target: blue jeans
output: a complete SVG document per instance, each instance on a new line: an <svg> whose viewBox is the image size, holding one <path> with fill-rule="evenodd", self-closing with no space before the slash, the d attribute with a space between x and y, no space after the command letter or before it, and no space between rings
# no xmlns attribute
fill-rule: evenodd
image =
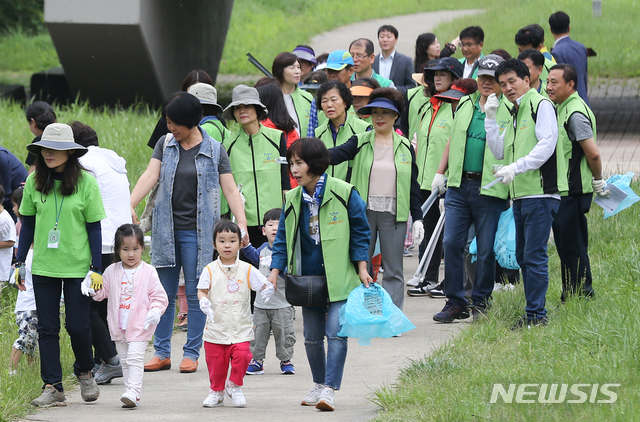
<svg viewBox="0 0 640 422"><path fill-rule="evenodd" d="M530 319L536 319L546 316L545 302L549 279L548 272L548 263L547 244L552 224L561 201L551 198L531 198L529 199L521 199L513 201L513 208L516 231L516 258L521 268L526 300L526 316Z"/></svg>
<svg viewBox="0 0 640 422"><path fill-rule="evenodd" d="M487 306L493 289L495 277L495 261L494 246L495 236L501 212L505 210L507 204L506 200L490 196L480 195L481 181L471 181L463 178L459 188L452 187L447 190L445 200L446 222L444 229L444 236L445 276L444 291L447 298L455 304L463 306L467 305L464 288L464 254L470 227L473 222L475 228L477 247L477 256L475 277L473 281L472 300L474 306Z"/></svg>
<svg viewBox="0 0 640 422"><path fill-rule="evenodd" d="M173 331L175 312L175 300L177 293L179 281L180 269L183 269L185 280L185 289L188 305L188 320L187 341L183 348L183 357L197 362L202 344L203 332L207 316L200 309L197 294L197 285L200 274L196 274L198 258L197 231L175 231L176 261L176 267L157 268L158 275L170 302L156 329L154 343L155 355L162 359L171 358L171 338Z"/></svg>
<svg viewBox="0 0 640 422"><path fill-rule="evenodd" d="M339 320L339 310L345 304L345 300L330 303L328 307L302 307L303 325L306 352L313 378L314 383L321 384L339 390L341 383L348 346L348 339L344 337L339 337L338 332L342 329ZM324 338L327 337L327 351L325 355Z"/></svg>

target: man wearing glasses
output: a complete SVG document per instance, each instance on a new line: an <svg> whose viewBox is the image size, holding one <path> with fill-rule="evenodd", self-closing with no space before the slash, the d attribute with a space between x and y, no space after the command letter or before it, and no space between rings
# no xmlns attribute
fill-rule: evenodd
<svg viewBox="0 0 640 422"><path fill-rule="evenodd" d="M481 27L477 26L471 26L462 30L459 37L460 39L460 47L464 57L459 60L464 65L463 78L470 78L477 79L478 60L483 56L482 52L484 39L484 33Z"/></svg>
<svg viewBox="0 0 640 422"><path fill-rule="evenodd" d="M374 51L374 43L370 40L363 37L352 42L349 48L349 52L353 59L354 74L351 76L351 80L364 77L375 79L382 87L386 87L395 88L394 83L389 79L383 77L375 72L372 67L375 58Z"/></svg>

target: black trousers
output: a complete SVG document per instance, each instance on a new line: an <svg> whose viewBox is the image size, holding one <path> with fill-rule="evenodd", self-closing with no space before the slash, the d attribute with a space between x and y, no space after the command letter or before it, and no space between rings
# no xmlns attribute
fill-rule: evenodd
<svg viewBox="0 0 640 422"><path fill-rule="evenodd" d="M92 338L92 343L95 350L95 363L103 362L116 356L117 352L115 345L111 339L107 322L107 308L108 298L98 302L92 300L90 307L90 323ZM114 254L102 254L102 264L104 270L114 261Z"/></svg>
<svg viewBox="0 0 640 422"><path fill-rule="evenodd" d="M41 276L33 274L33 284L38 316L38 327L41 370L41 378L45 384L51 384L61 390L62 372L60 357L60 300L62 291L64 291L65 313L65 327L71 341L71 345L75 356L74 373L78 377L81 373L91 371L94 365L92 354L92 339L89 319L91 298L81 294L81 284L84 278L69 278L65 279Z"/></svg>
<svg viewBox="0 0 640 422"><path fill-rule="evenodd" d="M421 259L431 238L440 217L440 212L438 203L438 200L444 196L440 196L427 212L423 219L425 234L423 242L419 246L419 259ZM427 270L424 281L439 281L439 268L443 255L443 245L442 247L444 229L442 230L438 239L432 258L428 264ZM432 191L421 190L421 205L430 195Z"/></svg>
<svg viewBox="0 0 640 422"><path fill-rule="evenodd" d="M562 281L562 291L561 300L564 301L573 294L588 297L594 296L594 291L592 285L592 277L588 253L588 227L585 213L589 212L592 200L592 193L569 195L561 198L560 206L552 226L556 246L561 263Z"/></svg>

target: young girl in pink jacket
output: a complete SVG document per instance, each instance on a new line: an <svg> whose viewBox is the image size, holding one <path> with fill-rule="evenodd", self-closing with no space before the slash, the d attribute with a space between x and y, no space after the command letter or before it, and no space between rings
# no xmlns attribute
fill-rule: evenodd
<svg viewBox="0 0 640 422"><path fill-rule="evenodd" d="M115 343L122 365L125 387L126 389L120 400L125 408L136 408L139 404L142 384L145 348L155 332L156 326L168 305L168 299L155 268L140 259L144 250L144 236L142 231L136 224L123 224L116 231L114 248L117 261L106 269L103 275L103 287L95 293L94 300L100 301L108 297L107 318L111 338Z"/></svg>

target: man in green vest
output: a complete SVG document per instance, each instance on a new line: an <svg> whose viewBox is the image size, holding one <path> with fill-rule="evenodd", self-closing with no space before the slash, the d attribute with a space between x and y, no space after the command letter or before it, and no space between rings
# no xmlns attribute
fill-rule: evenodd
<svg viewBox="0 0 640 422"><path fill-rule="evenodd" d="M495 268L494 242L500 215L507 207L508 188L500 183L486 190L480 188L493 180L492 167L503 162L495 158L486 144L485 117L485 104L490 94L501 95L500 87L494 76L496 69L504 58L491 54L480 59L478 67L478 91L461 99L452 125L450 138L431 187L431 192L438 188L441 193L447 190L445 201L446 220L443 243L445 264L444 292L448 299L444 308L432 318L436 321L446 323L469 317L464 285L464 253L471 224L475 228L477 247L476 269L471 297L474 320L486 312L494 286ZM502 95L497 113L497 124L504 128L511 118L510 111L511 103ZM446 187L444 173L448 170L448 182Z"/></svg>
<svg viewBox="0 0 640 422"><path fill-rule="evenodd" d="M548 96L546 89L547 81L541 77L545 60L544 56L538 50L532 49L527 49L518 55L518 59L524 62L528 67L530 74L530 87L536 90L540 94L547 98Z"/></svg>
<svg viewBox="0 0 640 422"><path fill-rule="evenodd" d="M546 80L548 75L549 69L557 63L551 54L544 45L544 30L539 24L532 24L520 29L516 34L515 39L519 54L528 49L534 49L540 52L545 58L542 71L541 79Z"/></svg>
<svg viewBox="0 0 640 422"><path fill-rule="evenodd" d="M564 158L567 164L569 191L567 196L563 196L553 224L554 238L561 263L562 283L562 293L561 298L563 302L573 295L588 297L594 297L588 251L588 226L585 214L590 210L593 193L602 196L607 196L606 183L602 178L602 163L595 139L596 135L596 120L591 110L576 92L578 79L577 72L571 65L559 64L551 68L549 76L549 98L557 104L558 118L559 140L563 144Z"/></svg>
<svg viewBox="0 0 640 422"><path fill-rule="evenodd" d="M486 138L493 155L507 163L495 172L495 177L500 179L502 183L509 186L510 196L513 200L513 211L516 229L516 257L522 271L526 302L525 314L511 329L547 325L546 294L548 286L548 265L547 244L552 223L560 204L560 196L567 192L566 165L562 157L562 146L558 141L558 128L555 110L551 102L530 88L530 75L527 66L517 59L507 59L499 65L495 73L503 94L514 105L514 112L502 135L496 120L499 101L495 95L489 96L485 105L486 118L485 122Z"/></svg>

